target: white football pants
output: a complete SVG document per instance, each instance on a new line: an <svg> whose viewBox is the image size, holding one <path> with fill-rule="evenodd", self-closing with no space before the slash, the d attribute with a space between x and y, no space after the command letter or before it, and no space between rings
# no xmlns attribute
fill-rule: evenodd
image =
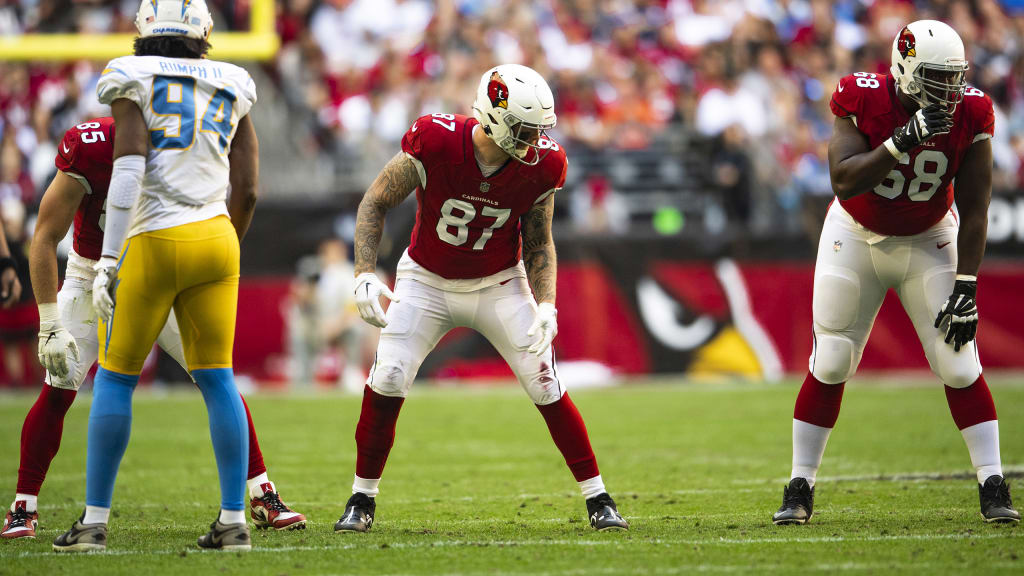
<svg viewBox="0 0 1024 576"><path fill-rule="evenodd" d="M814 347L810 359L810 370L816 379L829 385L847 381L857 368L874 321L888 288L894 289L913 324L931 369L945 385L956 388L968 387L976 381L982 371L975 341L969 343L958 352L944 341L944 333L934 327L934 319L952 291L956 276L958 222L951 212L931 228L915 236L881 236L861 226L835 201L827 214L819 244L814 277L813 308ZM907 342L899 342L909 351L916 347Z"/></svg>
<svg viewBox="0 0 1024 576"><path fill-rule="evenodd" d="M75 340L79 350L79 358L77 362L70 354L67 359L69 372L64 379L58 380L47 374L46 383L54 387L78 390L91 368L98 361L98 346L97 319L92 303L92 291L93 275L88 273L72 275L74 271L72 266L69 262L68 273L57 297L58 308L62 324ZM157 339L157 344L187 371L179 329L173 311ZM86 261L79 256L79 261Z"/></svg>
<svg viewBox="0 0 1024 576"><path fill-rule="evenodd" d="M401 301L391 303L386 314L388 324L381 332L376 357L367 382L372 390L384 396L405 397L424 359L446 333L457 327L469 327L482 334L497 350L509 365L520 383L535 404L546 405L559 400L565 391L557 377L551 347L540 358L526 351L533 340L526 335L535 318L536 304L526 278L515 278L476 291L460 292L442 290L410 278L401 278L396 282L395 292Z"/></svg>

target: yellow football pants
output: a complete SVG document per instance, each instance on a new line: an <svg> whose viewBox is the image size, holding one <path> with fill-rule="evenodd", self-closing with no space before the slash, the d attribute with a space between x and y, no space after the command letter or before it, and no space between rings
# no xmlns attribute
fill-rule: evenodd
<svg viewBox="0 0 1024 576"><path fill-rule="evenodd" d="M231 367L239 277L239 244L235 230L226 216L219 216L212 219L140 234L129 239L119 264L113 315L109 324L99 322L99 362L104 369L125 374L139 374L147 356L173 308L180 328L185 358L189 370Z"/></svg>

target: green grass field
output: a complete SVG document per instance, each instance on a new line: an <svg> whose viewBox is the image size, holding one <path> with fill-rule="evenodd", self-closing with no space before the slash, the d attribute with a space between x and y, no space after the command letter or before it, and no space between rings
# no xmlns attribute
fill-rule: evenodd
<svg viewBox="0 0 1024 576"><path fill-rule="evenodd" d="M820 470L814 522L804 527L773 527L769 521L789 472L791 414L797 386L647 384L572 393L587 422L606 484L633 528L629 533L597 534L588 527L581 498L539 415L518 387L483 390L417 388L406 404L378 503L376 525L368 535L335 535L331 528L343 510L354 470L354 431L360 399L338 395L253 395L249 399L270 472L285 500L311 519L306 532L254 533L252 553L232 554L199 552L194 541L215 517L218 502L217 477L200 395L137 393L132 441L119 474L106 554L62 557L50 552L50 542L79 515L83 506L88 394L72 409L65 426L64 443L40 496L41 534L35 541L0 541L0 574L465 574L660 574L786 570L865 573L1024 571L1024 528L986 525L979 518L976 486L965 447L951 419L939 384L895 386L860 380L847 387L844 409ZM1024 500L1024 378L991 379L1000 416L1003 464L1017 484L1018 508ZM15 484L21 423L34 395L0 396L0 482L4 506L11 500Z"/></svg>

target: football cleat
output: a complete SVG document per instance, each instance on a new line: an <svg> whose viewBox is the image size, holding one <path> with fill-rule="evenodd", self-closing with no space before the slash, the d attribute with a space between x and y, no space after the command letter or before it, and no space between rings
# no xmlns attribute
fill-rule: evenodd
<svg viewBox="0 0 1024 576"><path fill-rule="evenodd" d="M1008 485L1002 476L993 475L988 477L983 485L979 483L979 497L982 516L987 523L1020 523L1020 513L1014 509Z"/></svg>
<svg viewBox="0 0 1024 576"><path fill-rule="evenodd" d="M271 484L267 483L262 485L263 496L252 498L250 504L250 515L257 529L294 530L301 530L306 528L306 519L304 515L296 512L283 503Z"/></svg>
<svg viewBox="0 0 1024 576"><path fill-rule="evenodd" d="M251 549L251 542L249 530L247 523L231 524L223 524L218 519L210 525L210 532L198 538L197 543L200 548L212 550L247 551Z"/></svg>
<svg viewBox="0 0 1024 576"><path fill-rule="evenodd" d="M353 494L347 502L345 512L337 522L334 527L334 531L338 533L364 533L370 530L374 522L375 506L375 499L358 492Z"/></svg>
<svg viewBox="0 0 1024 576"><path fill-rule="evenodd" d="M612 498L606 492L594 497L586 500L587 508L591 526L600 532L607 531L623 531L628 530L629 526L628 522L620 515Z"/></svg>
<svg viewBox="0 0 1024 576"><path fill-rule="evenodd" d="M84 512L79 520L75 521L70 529L56 538L53 543L53 550L57 552L93 552L105 550L107 539L107 525L103 523L89 524L83 524Z"/></svg>
<svg viewBox="0 0 1024 576"><path fill-rule="evenodd" d="M784 496L782 505L772 517L772 522L777 525L806 524L813 517L813 508L814 490L804 478L793 478L784 490Z"/></svg>
<svg viewBox="0 0 1024 576"><path fill-rule="evenodd" d="M24 501L18 501L13 512L8 510L4 522L2 531L0 531L0 538L8 539L27 538L31 539L36 537L36 529L38 525L38 512L27 512Z"/></svg>

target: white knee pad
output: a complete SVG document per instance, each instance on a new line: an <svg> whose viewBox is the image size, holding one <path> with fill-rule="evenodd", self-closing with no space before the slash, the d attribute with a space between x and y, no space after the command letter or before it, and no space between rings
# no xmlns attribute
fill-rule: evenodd
<svg viewBox="0 0 1024 576"><path fill-rule="evenodd" d="M541 371L522 384L524 388L535 405L547 405L560 400L565 390L550 367Z"/></svg>
<svg viewBox="0 0 1024 576"><path fill-rule="evenodd" d="M392 397L406 397L411 383L407 372L400 362L386 361L377 361L371 371L368 383L371 389L380 395Z"/></svg>
<svg viewBox="0 0 1024 576"><path fill-rule="evenodd" d="M45 379L45 383L52 387L61 389L78 390L86 378L91 365L82 365L82 363L76 363L70 358L68 359L69 369L69 374L63 379L58 379L53 377L47 372Z"/></svg>
<svg viewBox="0 0 1024 576"><path fill-rule="evenodd" d="M945 385L954 388L965 388L972 385L980 376L982 371L976 351L976 342L971 342L957 353L952 346L942 343L938 344L939 348L936 352L936 359L933 371Z"/></svg>
<svg viewBox="0 0 1024 576"><path fill-rule="evenodd" d="M856 275L845 269L833 267L820 272L815 279L813 299L812 301L813 317L815 323L829 330L840 331L850 328L857 321L860 305L860 281Z"/></svg>
<svg viewBox="0 0 1024 576"><path fill-rule="evenodd" d="M814 349L810 359L810 371L816 379L823 383L830 384L839 384L848 380L854 369L854 346L851 340L841 335L816 333Z"/></svg>

